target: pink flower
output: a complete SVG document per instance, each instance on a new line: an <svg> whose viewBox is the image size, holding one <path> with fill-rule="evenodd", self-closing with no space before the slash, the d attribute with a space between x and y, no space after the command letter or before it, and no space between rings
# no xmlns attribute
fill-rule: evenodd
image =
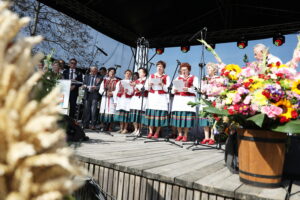
<svg viewBox="0 0 300 200"><path fill-rule="evenodd" d="M284 78L290 79L294 79L296 74L297 73L295 69L291 68L283 67L284 68L279 68L276 73L277 74L282 74L286 77Z"/></svg>
<svg viewBox="0 0 300 200"><path fill-rule="evenodd" d="M251 100L251 96L249 95L244 99L243 103L248 105L249 103L250 105Z"/></svg>
<svg viewBox="0 0 300 200"><path fill-rule="evenodd" d="M237 103L241 101L241 96L237 93L233 98L233 103Z"/></svg>
<svg viewBox="0 0 300 200"><path fill-rule="evenodd" d="M270 105L272 106L262 106L261 111L261 112L265 114L270 118L274 118L282 113L283 110L281 110L283 109L274 105Z"/></svg>
<svg viewBox="0 0 300 200"><path fill-rule="evenodd" d="M249 90L248 90L243 87L239 87L237 90L237 93L241 95L246 94L250 93L249 92Z"/></svg>
<svg viewBox="0 0 300 200"><path fill-rule="evenodd" d="M219 72L220 74L222 70L226 65L224 63L219 63L221 64L217 64L218 66Z"/></svg>
<svg viewBox="0 0 300 200"><path fill-rule="evenodd" d="M250 106L254 113L255 112L259 110L259 109L258 105L254 104L250 104L252 105Z"/></svg>
<svg viewBox="0 0 300 200"><path fill-rule="evenodd" d="M255 75L256 73L254 69L250 67L246 67L242 69L241 75L245 77L250 77Z"/></svg>

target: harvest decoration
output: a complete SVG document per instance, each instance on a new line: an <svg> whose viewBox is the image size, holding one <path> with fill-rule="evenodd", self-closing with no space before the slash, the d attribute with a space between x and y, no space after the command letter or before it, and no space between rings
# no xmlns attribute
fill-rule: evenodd
<svg viewBox="0 0 300 200"><path fill-rule="evenodd" d="M267 62L255 63L248 63L242 68L234 64L227 65L220 63L221 59L214 50L208 47L219 62L221 78L226 79L226 85L222 92L214 95L215 101L212 103L206 101L208 107L204 108L205 112L221 115L226 115L234 122L244 128L253 129L262 129L288 133L300 133L299 106L300 108L300 85L299 76L293 66L292 68L290 63L299 62L299 57L300 45L300 40L298 35L298 44L295 50L293 59L287 64L277 63L273 63L269 65L263 64ZM200 40L199 41L207 46L206 41ZM266 61L266 52L263 60Z"/></svg>

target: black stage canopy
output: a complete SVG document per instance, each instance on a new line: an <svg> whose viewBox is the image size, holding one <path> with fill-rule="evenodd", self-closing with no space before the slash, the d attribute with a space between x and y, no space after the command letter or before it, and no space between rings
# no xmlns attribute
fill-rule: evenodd
<svg viewBox="0 0 300 200"><path fill-rule="evenodd" d="M295 1L274 1L252 0L196 0L192 1L164 0L148 0L150 1L124 0L39 0L39 1L84 23L92 27L98 31L110 37L133 47L136 47L136 42L139 37L145 37L150 43L150 47L169 47L185 45L199 45L200 43L195 40L189 42L189 38L205 27L207 27L207 36L206 40L210 43L220 43L237 41L243 37L248 40L253 40L272 37L278 33L286 34L295 33L300 30L300 10Z"/></svg>

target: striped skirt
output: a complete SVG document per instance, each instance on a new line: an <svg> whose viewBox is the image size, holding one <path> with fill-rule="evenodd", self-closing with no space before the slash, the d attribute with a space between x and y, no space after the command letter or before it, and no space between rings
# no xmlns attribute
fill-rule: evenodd
<svg viewBox="0 0 300 200"><path fill-rule="evenodd" d="M131 109L129 115L129 121L131 122L144 123L145 119L145 112L144 112L140 110Z"/></svg>
<svg viewBox="0 0 300 200"><path fill-rule="evenodd" d="M199 126L201 127L212 126L213 124L213 120L208 118L200 118L199 121Z"/></svg>
<svg viewBox="0 0 300 200"><path fill-rule="evenodd" d="M146 110L145 119L143 123L148 126L161 127L169 126L168 125L168 111L162 110L158 110L148 109Z"/></svg>
<svg viewBox="0 0 300 200"><path fill-rule="evenodd" d="M114 122L114 114L106 114L100 113L100 122L105 123L110 123Z"/></svg>
<svg viewBox="0 0 300 200"><path fill-rule="evenodd" d="M196 124L196 114L195 112L181 111L173 111L171 115L171 126L183 128L190 128L195 126Z"/></svg>
<svg viewBox="0 0 300 200"><path fill-rule="evenodd" d="M114 116L114 121L119 122L128 122L130 121L129 118L130 120L129 116L129 112L124 110L117 110Z"/></svg>

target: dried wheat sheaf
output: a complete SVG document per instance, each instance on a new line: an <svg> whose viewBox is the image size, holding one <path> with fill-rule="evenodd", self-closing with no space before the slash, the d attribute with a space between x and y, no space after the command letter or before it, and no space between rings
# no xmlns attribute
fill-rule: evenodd
<svg viewBox="0 0 300 200"><path fill-rule="evenodd" d="M29 21L28 17L20 18L14 13L7 9L8 3L0 3L0 200L47 200L62 199L64 195L70 193L79 186L71 180L74 176L84 174L83 169L78 166L70 149L66 147L64 130L60 129L57 125L58 116L58 95L59 89L55 89L39 102L30 98L30 93L32 89L41 76L38 72L34 73L34 67L44 55L39 54L32 56L31 53L32 47L42 40L41 36L23 38L15 41L15 39L21 28L25 26Z"/></svg>

